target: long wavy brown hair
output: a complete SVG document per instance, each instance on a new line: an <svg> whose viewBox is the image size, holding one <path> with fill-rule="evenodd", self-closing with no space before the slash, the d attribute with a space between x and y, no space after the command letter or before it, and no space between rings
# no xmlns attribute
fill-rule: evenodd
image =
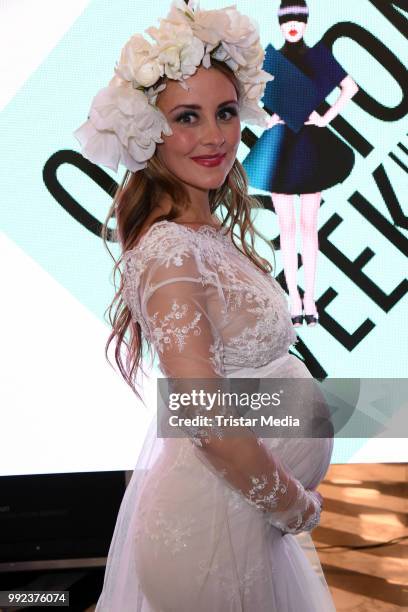
<svg viewBox="0 0 408 612"><path fill-rule="evenodd" d="M132 313L123 298L124 278L120 268L124 253L134 247L139 237L141 228L152 210L158 203L164 194L168 194L172 202L172 207L168 214L156 218L155 222L165 219L171 221L178 217L190 204L187 192L181 181L166 168L155 153L148 161L146 168L134 173L127 170L122 181L113 194L113 201L102 229L101 236L114 262L113 276L116 293L111 303L106 310L112 330L105 345L105 355L109 364L108 351L111 343L116 337L115 360L121 374L137 396L144 402L136 387L136 377L139 367L144 375L143 364L143 340L145 340L149 354L153 358L152 346L148 339L143 336L140 323L132 318ZM248 194L248 181L246 173L240 162L236 159L223 185L217 189L209 191L210 214L215 214L219 208L224 207L226 211L221 227L230 227L233 245L267 275L274 270L269 261L261 257L256 252L254 244L256 234L269 245L275 259L275 255L272 243L252 225L251 210L262 208L262 204L254 197ZM111 218L116 218L116 236L123 252L117 261L108 247L107 237L112 231L107 229ZM232 70L223 62L212 59L211 65L226 75L234 84L239 101L241 94L240 84ZM236 242L236 237L234 233L237 227L242 248ZM164 75L156 85L168 80ZM118 289L115 277L119 271L119 281ZM247 241L248 235L250 240L249 245Z"/></svg>

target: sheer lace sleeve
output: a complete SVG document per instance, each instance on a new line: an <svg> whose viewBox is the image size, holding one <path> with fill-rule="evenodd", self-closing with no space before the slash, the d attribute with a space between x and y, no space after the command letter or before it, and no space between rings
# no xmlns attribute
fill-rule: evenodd
<svg viewBox="0 0 408 612"><path fill-rule="evenodd" d="M165 253L161 252L149 258L139 276L138 293L140 300L140 315L143 319L143 326L156 350L160 361L160 368L165 376L177 380L179 392L188 386L187 379L205 379L214 390L225 378L223 363L223 345L221 333L223 317L222 302L215 300L216 291L201 274L200 254L195 246L188 243ZM320 504L314 493L305 489L266 448L248 427L234 427L234 436L222 435L212 427L189 429L187 434L195 444L201 460L233 489L239 490L247 501L261 510L270 522L286 532L296 533L303 530L310 530L319 522ZM132 274L132 265L127 265L127 274Z"/></svg>
<svg viewBox="0 0 408 612"><path fill-rule="evenodd" d="M211 287L205 287L200 268L200 262L193 246L181 245L171 253L163 253L159 256L151 258L140 279L140 292L141 314L147 326L150 338L158 354L161 372L168 378L211 378L224 376L222 340L218 331L222 315L217 308L210 309L209 304L212 292Z"/></svg>

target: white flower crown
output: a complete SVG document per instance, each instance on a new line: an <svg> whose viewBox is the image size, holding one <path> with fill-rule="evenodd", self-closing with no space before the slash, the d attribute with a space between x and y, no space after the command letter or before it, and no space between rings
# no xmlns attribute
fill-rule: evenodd
<svg viewBox="0 0 408 612"><path fill-rule="evenodd" d="M115 67L115 75L106 87L100 90L93 99L87 120L73 134L82 146L81 154L94 163L104 165L117 172L119 162L129 170L135 172L145 168L147 160L153 156L157 143L163 143L162 134L169 135L173 133L164 115L155 105L158 93L167 87L163 83L155 89L154 84L164 75L173 80L179 80L182 87L189 90L185 80L195 73L201 63L206 68L212 67L210 58L225 62L233 71L238 79L240 90L240 120L263 127L269 126L269 114L259 106L267 82L275 78L262 69L265 53L260 43L258 27L249 17L238 12L235 5L216 10L199 10L199 0L189 0L188 5L182 0L173 0L170 11L165 19L160 19L160 28L150 27L145 31L157 42L153 45L140 34L133 35L123 48L119 61Z"/></svg>

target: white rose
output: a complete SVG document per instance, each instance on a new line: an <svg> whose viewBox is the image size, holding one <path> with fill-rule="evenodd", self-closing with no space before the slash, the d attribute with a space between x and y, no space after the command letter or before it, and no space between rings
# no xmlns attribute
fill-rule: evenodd
<svg viewBox="0 0 408 612"><path fill-rule="evenodd" d="M211 54L214 59L225 62L233 71L236 71L239 65L230 55L223 43Z"/></svg>
<svg viewBox="0 0 408 612"><path fill-rule="evenodd" d="M268 125L270 118L269 114L264 110L258 106L257 102L245 99L241 102L240 109L240 120L245 123L255 124L261 127L268 127Z"/></svg>
<svg viewBox="0 0 408 612"><path fill-rule="evenodd" d="M263 83L257 83L259 84L255 84L245 85L246 93L245 91L246 95L247 98L252 100L254 99L258 100L258 99L262 98L265 88L265 84Z"/></svg>
<svg viewBox="0 0 408 612"><path fill-rule="evenodd" d="M223 37L226 42L242 47L251 47L256 42L259 37L258 25L247 16L242 14L233 7L227 7L225 11L229 18L229 26L228 30Z"/></svg>
<svg viewBox="0 0 408 612"><path fill-rule="evenodd" d="M161 20L160 28L150 28L146 30L157 42L154 54L166 75L172 79L178 80L182 79L183 75L193 75L201 61L204 54L204 46L202 41L194 36L192 31L188 24L182 23L173 23L166 20Z"/></svg>
<svg viewBox="0 0 408 612"><path fill-rule="evenodd" d="M116 74L110 80L108 85L112 87L117 86L115 87L121 86L127 82L122 78Z"/></svg>
<svg viewBox="0 0 408 612"><path fill-rule="evenodd" d="M204 43L198 38L194 36L190 44L186 45L181 48L180 56L181 68L183 74L190 76L194 74L197 68L200 64L203 58L204 54Z"/></svg>
<svg viewBox="0 0 408 612"><path fill-rule="evenodd" d="M169 42L165 42L159 46L159 52L158 59L163 66L164 74L168 77L172 79L179 79L182 77L180 57L180 47Z"/></svg>
<svg viewBox="0 0 408 612"><path fill-rule="evenodd" d="M134 34L128 41L123 48L115 72L123 79L127 81L132 81L137 80L136 76L141 67L152 60L152 56L153 46L140 34Z"/></svg>
<svg viewBox="0 0 408 612"><path fill-rule="evenodd" d="M260 85L266 85L267 82L273 80L274 76L265 71L258 67L253 70L249 67L237 69L236 75L242 82L245 86L249 86Z"/></svg>
<svg viewBox="0 0 408 612"><path fill-rule="evenodd" d="M223 42L223 45L229 55L236 63L237 64L241 66L246 66L247 64L245 57L240 50L240 48L236 45Z"/></svg>
<svg viewBox="0 0 408 612"><path fill-rule="evenodd" d="M103 164L117 172L119 162L123 163L128 169L134 172L146 167L146 162L155 152L156 143L163 142L161 134L171 135L172 131L162 113L148 102L148 98L143 92L133 89L131 83L128 82L121 86L109 86L99 91L92 102L88 121L79 128L74 134L83 146L82 155L95 163Z"/></svg>
<svg viewBox="0 0 408 612"><path fill-rule="evenodd" d="M139 84L145 87L151 86L162 76L161 71L161 67L157 61L153 60L140 65L138 69L134 71L135 81Z"/></svg>
<svg viewBox="0 0 408 612"><path fill-rule="evenodd" d="M191 0L186 4L184 0L173 0L170 10L165 19L174 23L181 23L188 24L191 28L191 24L194 19L195 14L197 9L195 6L195 2Z"/></svg>
<svg viewBox="0 0 408 612"><path fill-rule="evenodd" d="M171 42L181 45L191 42L193 35L191 28L188 23L174 21L174 22L165 19L161 19L160 28L152 27L147 28L146 31L159 45L165 42Z"/></svg>
<svg viewBox="0 0 408 612"><path fill-rule="evenodd" d="M191 26L196 36L198 36L201 40L214 46L219 44L228 28L229 24L229 19L224 10L215 10L201 11L201 10L196 13L194 21Z"/></svg>
<svg viewBox="0 0 408 612"><path fill-rule="evenodd" d="M255 44L250 47L243 50L243 54L247 63L252 66L256 67L260 66L262 69L263 61L264 63L265 51L259 41L258 44Z"/></svg>

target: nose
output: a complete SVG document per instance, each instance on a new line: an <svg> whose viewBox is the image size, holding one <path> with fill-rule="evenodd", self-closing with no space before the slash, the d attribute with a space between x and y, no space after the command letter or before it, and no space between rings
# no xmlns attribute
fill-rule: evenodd
<svg viewBox="0 0 408 612"><path fill-rule="evenodd" d="M225 141L225 136L221 127L216 120L212 119L205 123L201 137L201 141L203 145L209 145L215 147L220 147Z"/></svg>

